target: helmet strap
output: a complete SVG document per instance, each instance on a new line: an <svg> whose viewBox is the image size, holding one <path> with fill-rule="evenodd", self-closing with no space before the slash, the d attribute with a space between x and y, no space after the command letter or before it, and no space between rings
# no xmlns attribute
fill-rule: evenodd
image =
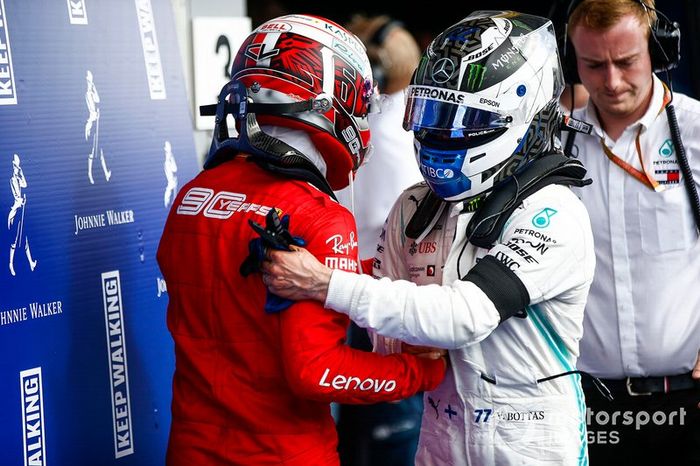
<svg viewBox="0 0 700 466"><path fill-rule="evenodd" d="M250 102L246 95L245 88L237 83L229 83L222 88L217 105L200 106L200 115L216 115L215 128L208 156L203 169L211 169L226 161L233 159L239 152L251 155L251 160L263 169L292 178L307 181L336 200L334 193L326 179L316 166L305 155L285 142L266 133L261 129L256 117L256 113L274 115L296 113L307 111L322 111L323 102L319 99L310 99L305 101L279 104ZM230 138L226 118L231 113L239 122L240 133L238 137ZM233 96L232 103L227 101L229 95Z"/></svg>

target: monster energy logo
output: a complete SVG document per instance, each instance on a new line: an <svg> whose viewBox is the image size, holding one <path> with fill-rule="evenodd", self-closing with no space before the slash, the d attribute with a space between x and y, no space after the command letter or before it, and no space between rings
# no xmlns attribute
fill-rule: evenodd
<svg viewBox="0 0 700 466"><path fill-rule="evenodd" d="M470 91L474 91L482 85L485 75L486 68L482 65L472 63L469 66L467 84L467 89Z"/></svg>
<svg viewBox="0 0 700 466"><path fill-rule="evenodd" d="M477 210L483 203L483 198L484 197L480 196L465 202L464 209L465 212L473 212Z"/></svg>

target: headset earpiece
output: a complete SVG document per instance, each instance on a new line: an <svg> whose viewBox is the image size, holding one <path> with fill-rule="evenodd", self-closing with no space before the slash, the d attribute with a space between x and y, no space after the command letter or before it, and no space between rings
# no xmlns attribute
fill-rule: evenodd
<svg viewBox="0 0 700 466"><path fill-rule="evenodd" d="M657 10L657 20L651 30L649 48L652 66L655 72L666 71L675 68L680 60L680 38L681 34L678 22L671 22L667 17Z"/></svg>

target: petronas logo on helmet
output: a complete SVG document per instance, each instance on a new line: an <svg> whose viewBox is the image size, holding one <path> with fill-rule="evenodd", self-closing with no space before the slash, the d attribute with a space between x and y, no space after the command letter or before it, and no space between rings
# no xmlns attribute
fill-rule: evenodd
<svg viewBox="0 0 700 466"><path fill-rule="evenodd" d="M482 84L485 76L486 66L472 63L469 66L467 82L467 87L468 91L474 91L479 88Z"/></svg>

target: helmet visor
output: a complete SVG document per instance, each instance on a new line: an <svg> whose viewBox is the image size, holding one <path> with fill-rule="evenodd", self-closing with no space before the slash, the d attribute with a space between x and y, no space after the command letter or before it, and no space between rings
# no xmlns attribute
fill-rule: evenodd
<svg viewBox="0 0 700 466"><path fill-rule="evenodd" d="M418 131L426 129L435 130L466 132L504 128L508 126L513 120L511 116L497 113L488 109L482 104L475 105L469 102L460 102L468 99L459 99L469 94L452 91L447 91L416 86L411 86L407 102L403 125L406 130ZM459 103L448 102L432 98L432 94L444 94L446 98L454 100ZM420 91L430 89L430 96L422 97Z"/></svg>

